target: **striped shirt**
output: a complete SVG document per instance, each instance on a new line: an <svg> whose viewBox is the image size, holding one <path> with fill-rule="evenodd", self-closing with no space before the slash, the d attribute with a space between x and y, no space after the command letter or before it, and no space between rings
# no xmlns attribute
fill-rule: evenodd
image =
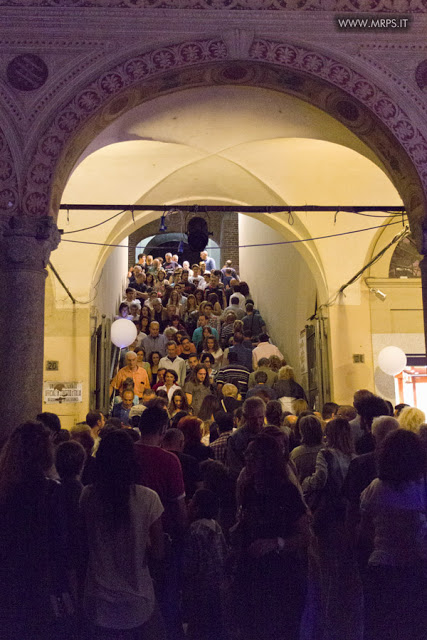
<svg viewBox="0 0 427 640"><path fill-rule="evenodd" d="M215 379L216 383L224 384L228 383L235 384L238 388L243 397L247 393L249 377L250 374L248 369L241 365L233 363L221 368Z"/></svg>

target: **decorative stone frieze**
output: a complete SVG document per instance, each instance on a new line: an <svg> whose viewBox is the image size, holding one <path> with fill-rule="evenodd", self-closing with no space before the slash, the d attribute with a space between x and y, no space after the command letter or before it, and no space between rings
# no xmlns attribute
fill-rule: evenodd
<svg viewBox="0 0 427 640"><path fill-rule="evenodd" d="M106 70L88 84L77 90L73 98L56 112L39 138L36 151L29 163L23 198L23 210L30 215L45 215L47 210L54 215L59 203L65 182L79 154L89 143L94 131L100 131L116 117L145 100L179 89L216 84L236 84L267 87L296 95L323 109L342 122L370 145L383 161L401 194L408 203L414 192L422 193L416 185L420 179L427 192L427 141L395 98L377 85L369 75L353 68L345 61L310 47L258 37L253 40L251 30L232 30L220 38L188 41L152 49L133 56Z"/></svg>
<svg viewBox="0 0 427 640"><path fill-rule="evenodd" d="M84 7L133 9L138 8L143 9L217 11L317 11L356 12L394 13L398 12L415 13L423 13L427 12L426 0L0 0L0 6L17 6L28 7L32 6L53 7Z"/></svg>
<svg viewBox="0 0 427 640"><path fill-rule="evenodd" d="M4 132L0 129L0 217L2 212L13 213L17 210L18 204L18 183L15 164L11 151Z"/></svg>

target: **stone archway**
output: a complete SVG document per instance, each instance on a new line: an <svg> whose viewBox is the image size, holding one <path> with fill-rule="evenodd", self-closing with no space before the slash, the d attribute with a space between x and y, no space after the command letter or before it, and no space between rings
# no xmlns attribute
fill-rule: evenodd
<svg viewBox="0 0 427 640"><path fill-rule="evenodd" d="M11 299L17 286L27 299L33 292L34 304L33 312L41 329L30 343L24 340L27 324L22 322L22 352L33 373L29 393L20 403L15 414L10 414L10 424L16 424L20 418L34 416L40 404L42 373L44 267L50 251L60 240L54 225L64 186L77 160L91 140L112 121L133 107L154 97L193 87L220 85L258 86L288 93L309 102L337 119L369 146L379 159L405 203L414 237L421 249L427 182L427 142L398 103L371 79L342 61L307 47L259 38L249 43L243 52L221 38L188 41L153 49L120 61L113 67L97 74L89 84L76 89L74 97L66 102L48 118L37 141L29 150L25 172L17 178L12 168L0 173L0 193L4 194L10 185L18 196L9 202L4 196L1 202L4 215L2 243L7 245L5 272L10 263L23 265L31 254L31 265L26 264L25 277L8 276L8 283L0 289L2 304ZM2 365L3 380L7 380L6 396L11 397L21 388L22 374L9 375L14 368L12 361L5 359ZM10 352L11 335L6 325L0 335L0 350ZM5 144L0 160L10 164L11 153ZM30 279L27 274L28 269L34 272ZM45 224L40 225L38 218L44 218ZM20 216L9 217L19 210Z"/></svg>
<svg viewBox="0 0 427 640"><path fill-rule="evenodd" d="M23 194L22 210L29 215L56 215L65 183L77 159L92 138L117 117L138 104L159 95L191 87L221 84L235 84L264 87L292 94L312 103L343 123L370 147L381 161L405 203L414 236L421 247L421 231L427 182L427 142L395 100L368 78L341 61L309 48L265 39L254 40L241 60L235 60L223 39L189 41L152 50L126 60L103 73L87 86L83 88L51 118L39 140L29 163Z"/></svg>

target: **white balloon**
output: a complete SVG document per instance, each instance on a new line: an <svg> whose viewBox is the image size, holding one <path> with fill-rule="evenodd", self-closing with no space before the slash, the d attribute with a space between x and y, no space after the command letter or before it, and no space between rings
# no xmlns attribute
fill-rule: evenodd
<svg viewBox="0 0 427 640"><path fill-rule="evenodd" d="M135 341L137 334L137 329L134 323L130 320L124 318L116 320L112 323L111 328L111 342L118 347L123 348L128 346Z"/></svg>
<svg viewBox="0 0 427 640"><path fill-rule="evenodd" d="M378 357L378 364L382 371L387 374L393 376L402 372L407 363L406 355L402 349L394 346L388 346L381 350Z"/></svg>

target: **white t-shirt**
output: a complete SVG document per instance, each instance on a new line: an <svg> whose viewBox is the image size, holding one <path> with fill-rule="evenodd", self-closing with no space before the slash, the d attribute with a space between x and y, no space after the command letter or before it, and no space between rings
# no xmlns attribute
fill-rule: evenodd
<svg viewBox="0 0 427 640"><path fill-rule="evenodd" d="M89 561L84 596L84 607L89 618L98 626L115 629L131 629L143 625L152 615L155 601L153 586L146 559L146 550L149 539L150 526L162 515L164 509L157 493L141 485L132 485L130 496L130 522L123 524L115 531L105 525L102 516L102 505L92 484L83 489L80 504L86 528L89 551Z"/></svg>
<svg viewBox="0 0 427 640"><path fill-rule="evenodd" d="M175 384L173 384L168 391L165 385L163 385L157 388L157 391L162 390L167 391L169 403L172 399L173 393L177 390L182 388L179 385Z"/></svg>
<svg viewBox="0 0 427 640"><path fill-rule="evenodd" d="M427 524L426 517L427 503L426 488L423 482L414 482L406 483L398 489L394 489L390 486L377 478L362 492L360 506L361 512L371 518L375 528L374 545L374 550L368 562L375 565L400 566L417 563L422 558L427 559Z"/></svg>
<svg viewBox="0 0 427 640"><path fill-rule="evenodd" d="M230 301L231 299L231 298L235 297L239 299L239 307L243 310L245 311L246 299L244 295L242 293L238 292L233 292L230 297Z"/></svg>

